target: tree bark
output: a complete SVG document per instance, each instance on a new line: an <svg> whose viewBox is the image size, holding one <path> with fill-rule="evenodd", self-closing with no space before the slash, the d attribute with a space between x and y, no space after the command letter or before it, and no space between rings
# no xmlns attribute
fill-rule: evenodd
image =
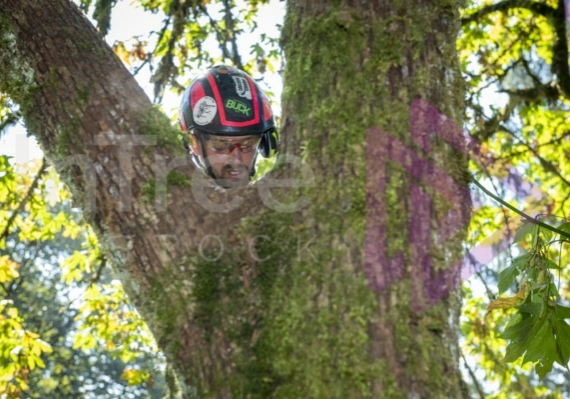
<svg viewBox="0 0 570 399"><path fill-rule="evenodd" d="M457 262L461 259L461 244L469 208L466 166L460 130L463 94L454 45L458 26L457 3L420 0L411 7L404 1L344 1L336 5L321 1L289 1L283 39L287 59L280 161L273 172L252 187L222 192L212 189L187 159L168 119L152 107L147 97L90 24L69 0L3 0L0 5L1 75L0 90L9 94L23 109L30 132L37 136L48 158L69 183L77 199L99 236L134 305L139 309L177 373L185 397L430 398L464 397L458 366L457 319L459 307Z"/></svg>

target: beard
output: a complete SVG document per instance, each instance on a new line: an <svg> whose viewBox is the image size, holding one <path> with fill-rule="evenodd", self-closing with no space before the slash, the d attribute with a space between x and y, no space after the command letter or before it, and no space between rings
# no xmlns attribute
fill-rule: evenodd
<svg viewBox="0 0 570 399"><path fill-rule="evenodd" d="M242 164L236 165L224 165L219 172L214 172L216 183L222 187L227 188L240 187L245 186L249 183L250 175L250 170L246 166Z"/></svg>

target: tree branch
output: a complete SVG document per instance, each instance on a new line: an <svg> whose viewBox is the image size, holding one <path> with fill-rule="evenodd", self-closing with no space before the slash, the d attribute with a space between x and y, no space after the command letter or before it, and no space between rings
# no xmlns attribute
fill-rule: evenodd
<svg viewBox="0 0 570 399"><path fill-rule="evenodd" d="M101 256L100 258L99 256L100 263L98 268L97 269L95 274L91 280L89 284L89 286L91 286L99 282L102 275L103 270L104 270L107 263L107 259L105 256Z"/></svg>
<svg viewBox="0 0 570 399"><path fill-rule="evenodd" d="M461 353L461 357L466 368L472 380L476 390L479 397L479 398L483 399L485 398L485 394L482 388L478 382L475 374L471 367L469 365L463 353Z"/></svg>
<svg viewBox="0 0 570 399"><path fill-rule="evenodd" d="M495 4L488 5L482 8L470 15L461 19L461 25L465 25L477 21L481 18L495 12L505 12L517 8L526 9L547 18L551 18L555 16L557 12L557 10L545 4L527 0L505 0L507 1L502 1Z"/></svg>
<svg viewBox="0 0 570 399"><path fill-rule="evenodd" d="M532 217L520 210L511 205L499 197L495 195L488 190L475 179L472 179L472 182L487 195L507 208L521 216L532 223L551 231L569 240L570 240L570 234L546 223L542 222L536 218Z"/></svg>
<svg viewBox="0 0 570 399"><path fill-rule="evenodd" d="M222 33L223 31L219 26L216 20L214 20L203 5L200 5L200 8L204 15L208 17L211 26L216 34L216 37L218 41L219 47L222 53L222 57L228 59L232 60L233 59L227 47L227 40Z"/></svg>
<svg viewBox="0 0 570 399"><path fill-rule="evenodd" d="M548 83L549 84L543 84L530 88L515 90L510 90L506 89L497 91L499 92L506 93L513 97L517 98L521 101L533 102L538 102L544 99L551 101L559 96L560 92L556 87Z"/></svg>
<svg viewBox="0 0 570 399"><path fill-rule="evenodd" d="M0 137L2 136L5 131L6 128L17 123L21 116L19 112L11 112L1 121L0 122Z"/></svg>
<svg viewBox="0 0 570 399"><path fill-rule="evenodd" d="M568 49L564 4L564 0L559 0L556 9L545 4L527 0L507 0L483 7L475 12L461 19L461 26L477 21L483 17L496 12L506 12L513 9L525 9L548 19L552 25L557 37L553 44L552 49L553 56L551 60L552 64L551 68L553 73L558 77L558 83L560 90L566 98L570 98L570 72L568 66Z"/></svg>
<svg viewBox="0 0 570 399"><path fill-rule="evenodd" d="M550 172L557 176L563 183L570 187L570 181L565 178L558 170L551 161L548 160L541 156L536 149L516 136L510 129L503 129L516 140L520 142L520 144L527 148L539 161L545 170L545 171Z"/></svg>
<svg viewBox="0 0 570 399"><path fill-rule="evenodd" d="M570 73L568 65L568 49L566 23L564 8L564 0L558 0L558 8L552 18L552 23L557 37L552 48L552 72L557 75L559 87L565 97L570 99Z"/></svg>
<svg viewBox="0 0 570 399"><path fill-rule="evenodd" d="M230 42L232 47L232 60L238 68L243 70L243 64L240 57L238 47L237 40L235 32L235 21L232 15L231 9L232 7L231 3L227 0L223 0L225 11L226 33L226 37L230 36L229 37Z"/></svg>

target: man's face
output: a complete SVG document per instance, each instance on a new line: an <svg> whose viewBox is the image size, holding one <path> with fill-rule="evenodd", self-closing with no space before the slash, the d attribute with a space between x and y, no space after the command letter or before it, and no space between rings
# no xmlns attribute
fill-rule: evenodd
<svg viewBox="0 0 570 399"><path fill-rule="evenodd" d="M229 188L234 187L244 186L248 184L256 153L260 140L261 136L257 135L239 136L231 136L233 137L209 135L208 139L195 140L192 147L196 155L200 156L205 155L218 184L223 187ZM199 145L202 147L203 152L198 152L193 148Z"/></svg>

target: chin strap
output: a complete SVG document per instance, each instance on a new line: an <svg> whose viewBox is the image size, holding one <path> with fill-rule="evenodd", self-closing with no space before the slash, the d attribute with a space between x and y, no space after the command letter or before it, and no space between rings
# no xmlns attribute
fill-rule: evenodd
<svg viewBox="0 0 570 399"><path fill-rule="evenodd" d="M215 180L215 177L212 170L210 165L208 164L204 153L202 149L203 147L203 143L201 135L196 135L200 141L200 148L202 152L202 157L197 156L193 151L189 144L188 140L183 136L183 145L195 166L199 169L205 174ZM201 157L204 161L204 162L200 159Z"/></svg>
<svg viewBox="0 0 570 399"><path fill-rule="evenodd" d="M212 168L207 159L205 155L204 147L205 147L204 139L202 134L195 134L200 143L201 157L196 156L193 152L191 153L193 161L196 165L202 169L204 173L205 173L215 181L217 180L213 172Z"/></svg>

